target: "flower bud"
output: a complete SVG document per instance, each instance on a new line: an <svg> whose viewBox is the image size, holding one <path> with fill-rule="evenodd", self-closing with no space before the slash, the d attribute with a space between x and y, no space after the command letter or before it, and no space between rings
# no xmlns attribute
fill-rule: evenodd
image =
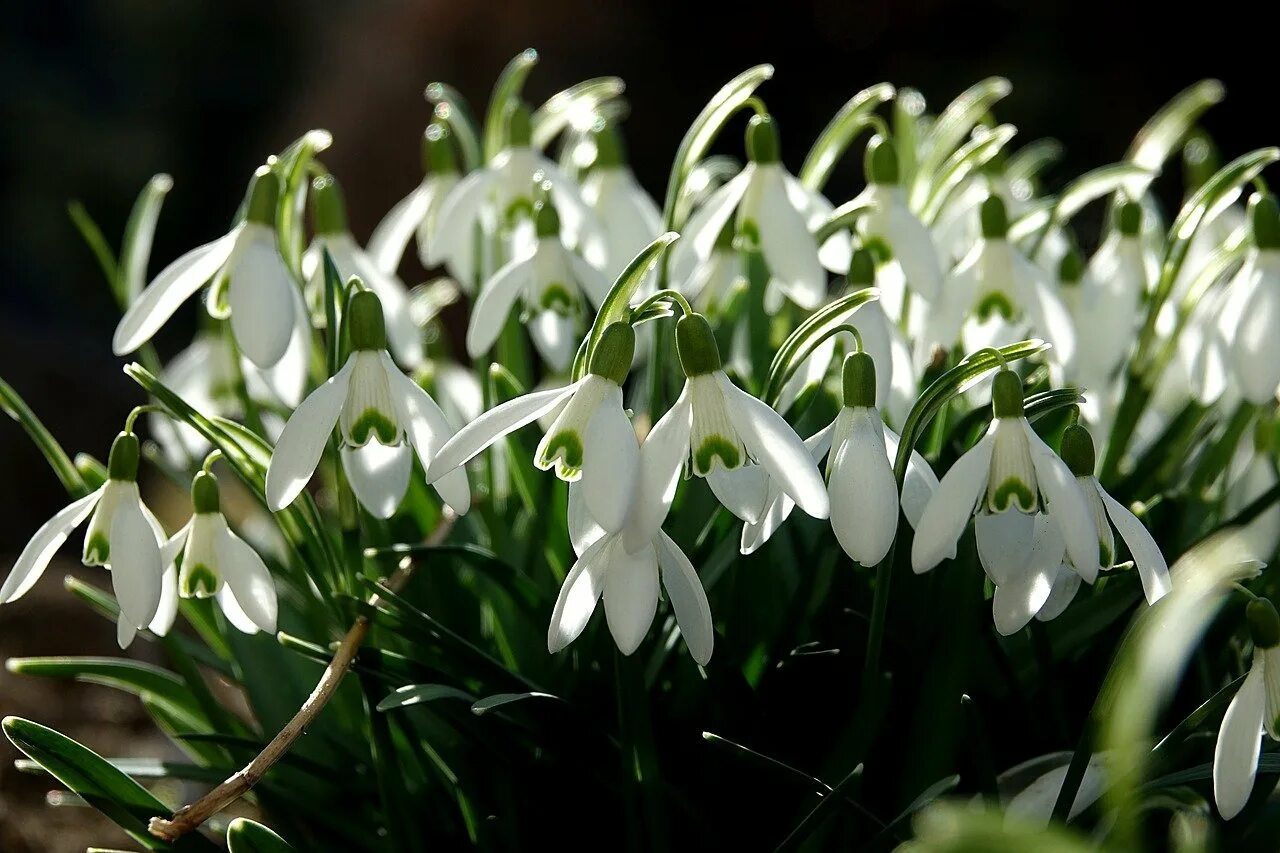
<svg viewBox="0 0 1280 853"><path fill-rule="evenodd" d="M755 163L764 164L777 163L780 159L780 145L776 126L771 116L758 114L750 119L746 133L746 146L749 159Z"/></svg>
<svg viewBox="0 0 1280 853"><path fill-rule="evenodd" d="M634 355L635 335L630 323L616 322L608 325L604 330L591 356L588 371L620 385L625 381L631 366Z"/></svg>
<svg viewBox="0 0 1280 853"><path fill-rule="evenodd" d="M330 173L315 178L312 183L312 204L314 228L317 234L330 235L343 233L348 230L344 199L339 185Z"/></svg>
<svg viewBox="0 0 1280 853"><path fill-rule="evenodd" d="M279 197L279 180L270 168L264 165L255 171L251 184L246 214L246 221L274 227Z"/></svg>
<svg viewBox="0 0 1280 853"><path fill-rule="evenodd" d="M721 369L722 364L718 348L710 324L702 314L694 313L683 317L676 323L676 336L677 352L686 378L707 374Z"/></svg>
<svg viewBox="0 0 1280 853"><path fill-rule="evenodd" d="M981 204L980 218L983 238L988 239L998 238L1002 239L1007 236L1008 228L1008 217L1006 207L1002 199L995 195L991 195Z"/></svg>
<svg viewBox="0 0 1280 853"><path fill-rule="evenodd" d="M1015 373L1007 368L1001 368L994 377L992 387L992 399L993 413L996 418L1014 418L1023 417L1025 413L1024 408L1023 388L1021 380Z"/></svg>
<svg viewBox="0 0 1280 853"><path fill-rule="evenodd" d="M108 475L110 479L131 482L136 481L140 452L139 443L136 435L131 432L120 432L113 442L108 459Z"/></svg>
<svg viewBox="0 0 1280 853"><path fill-rule="evenodd" d="M216 477L205 471L201 471L194 477L191 488L191 497L195 514L216 513L220 511L219 491Z"/></svg>
<svg viewBox="0 0 1280 853"><path fill-rule="evenodd" d="M865 352L855 352L846 356L842 369L843 404L847 407L871 408L875 406L876 390L876 377L874 359Z"/></svg>
<svg viewBox="0 0 1280 853"><path fill-rule="evenodd" d="M356 290L350 298L348 303L347 326L350 343L353 350L383 350L387 348L387 342L384 316L380 298L370 290Z"/></svg>
<svg viewBox="0 0 1280 853"><path fill-rule="evenodd" d="M864 159L864 168L866 179L869 184L888 185L897 185L900 180L899 162L893 142L880 136L875 136L868 145L866 151Z"/></svg>
<svg viewBox="0 0 1280 853"><path fill-rule="evenodd" d="M1094 446L1090 433L1083 425L1073 424L1065 430L1062 438L1060 455L1074 476L1079 477L1093 476L1096 460Z"/></svg>
<svg viewBox="0 0 1280 853"><path fill-rule="evenodd" d="M1249 602L1246 608L1246 616L1253 642L1256 647L1262 649L1270 649L1280 646L1280 616L1275 607L1268 599L1260 598Z"/></svg>

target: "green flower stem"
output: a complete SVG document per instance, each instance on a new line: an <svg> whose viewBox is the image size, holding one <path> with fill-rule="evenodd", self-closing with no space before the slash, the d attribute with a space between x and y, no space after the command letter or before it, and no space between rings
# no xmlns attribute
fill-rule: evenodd
<svg viewBox="0 0 1280 853"><path fill-rule="evenodd" d="M682 315L688 315L696 312L682 293L673 289L663 289L644 300L637 306L631 310L632 316L641 316L651 307L664 302L673 303L681 309Z"/></svg>

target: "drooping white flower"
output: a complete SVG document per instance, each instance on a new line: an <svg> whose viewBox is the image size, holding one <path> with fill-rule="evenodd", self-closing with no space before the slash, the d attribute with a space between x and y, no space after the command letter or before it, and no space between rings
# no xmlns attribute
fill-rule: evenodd
<svg viewBox="0 0 1280 853"><path fill-rule="evenodd" d="M312 198L315 235L303 258L303 272L307 279L307 289L313 308L324 304L325 288L323 255L327 250L344 285L351 277L358 277L381 301L387 316L387 335L396 360L407 367L415 367L421 362L424 354L422 332L413 319L406 286L394 273L385 271L357 244L348 227L345 206L340 187L332 175L325 174L312 181Z"/></svg>
<svg viewBox="0 0 1280 853"><path fill-rule="evenodd" d="M907 286L929 302L936 300L942 287L942 270L937 251L928 229L909 208L905 192L901 184L897 154L891 141L876 135L868 145L866 157L867 186L859 197L869 203L869 211L860 221L859 229L864 241L877 240L888 246L894 261L901 267Z"/></svg>
<svg viewBox="0 0 1280 853"><path fill-rule="evenodd" d="M615 128L605 125L594 130L591 134L595 144L596 156L591 169L582 183L582 198L598 218L604 233L603 256L595 264L609 281L616 280L635 256L663 232L661 212L651 197L639 184L625 160L622 139Z"/></svg>
<svg viewBox="0 0 1280 853"><path fill-rule="evenodd" d="M938 485L917 526L912 549L912 569L920 574L955 554L957 543L972 516L977 515L976 530L980 560L997 588L997 627L1004 631L1023 616L1022 625L1043 608L1050 597L1062 558L1055 548L1042 548L1051 558L1031 561L1033 545L1039 536L1061 536L1070 564L1085 581L1092 583L1100 569L1098 535L1085 497L1065 463L1037 436L1024 415L1021 381L1011 370L1000 369L992 383L993 421L986 435L954 464ZM1002 586L1008 587L1004 596L999 593Z"/></svg>
<svg viewBox="0 0 1280 853"><path fill-rule="evenodd" d="M696 310L709 316L715 316L738 291L747 287L746 275L742 255L734 246L734 222L728 219L713 245L709 256L704 259L698 259L691 253L684 254L681 259L688 269L678 276L674 287L691 301Z"/></svg>
<svg viewBox="0 0 1280 853"><path fill-rule="evenodd" d="M525 394L498 405L469 423L441 448L427 471L428 483L449 475L496 441L558 407L562 407L538 445L534 462L541 470L555 468L558 478L570 482L581 481L581 492L589 513L609 533L621 530L630 512L640 465L634 429L623 407L622 385L631 366L636 338L629 323L614 323L605 330L592 355L585 377L569 385Z"/></svg>
<svg viewBox="0 0 1280 853"><path fill-rule="evenodd" d="M416 237L418 256L423 268L432 267L430 245L436 217L446 198L458 183L460 178L449 132L446 125L440 122L432 122L425 131L422 143L422 164L424 175L421 183L391 209L373 231L368 242L367 254L380 271L389 276L395 276L410 238ZM460 253L449 258L450 270L465 292L471 294L475 288L474 259L471 254Z"/></svg>
<svg viewBox="0 0 1280 853"><path fill-rule="evenodd" d="M274 225L279 190L278 179L268 167L262 167L254 174L245 219L223 237L188 252L165 268L128 308L117 327L113 339L113 351L118 355L129 354L152 338L182 304L208 281L225 282L225 300L235 341L243 354L258 367L268 368L279 362L288 349L295 325L296 286L279 252Z"/></svg>
<svg viewBox="0 0 1280 853"><path fill-rule="evenodd" d="M478 275L484 275L484 265L478 271L470 260L477 251L477 233L485 234L485 242L499 242L502 246L501 258L523 257L528 251L528 233L521 225L528 222L534 207L534 188L549 182L551 200L563 223L565 243L589 257L596 257L603 253L604 239L600 224L583 199L580 188L558 165L532 147L531 115L526 104L515 103L506 117L506 147L485 165L464 177L447 196L436 216L431 234L427 261L433 266L446 262L457 273L471 268Z"/></svg>
<svg viewBox="0 0 1280 853"><path fill-rule="evenodd" d="M653 447L640 472L640 490L635 509L641 529L653 529L652 520L644 517L661 504L654 498L672 491L685 462L691 462L693 473L705 478L718 499L735 515L746 522L758 522L765 505L762 493L744 486L756 476L749 463L759 465L802 510L816 518L827 518L829 507L825 484L802 440L774 409L734 385L721 368L720 355L710 326L704 316L694 313L681 318L676 325L677 350L687 380L676 404L655 424L646 441L645 448ZM640 545L640 539L630 538L626 545L633 550Z"/></svg>
<svg viewBox="0 0 1280 853"><path fill-rule="evenodd" d="M1252 503L1280 484L1275 465L1271 424L1265 418L1256 422L1252 435L1243 436L1228 473L1228 484L1224 498L1223 514L1227 517L1234 517ZM1280 546L1280 506L1274 503L1238 529L1238 534L1253 557L1262 563L1269 563Z"/></svg>
<svg viewBox="0 0 1280 853"><path fill-rule="evenodd" d="M416 453L425 469L453 432L438 405L423 389L395 366L386 350L387 336L381 303L372 291L358 291L349 300L346 321L352 352L344 367L316 390L293 412L276 444L266 478L267 503L276 512L292 502L312 476L335 425L340 426L340 458L355 496L371 514L382 519L392 516L405 496L412 467L412 453ZM470 493L465 472L456 471L434 484L442 499L460 515L470 507Z"/></svg>
<svg viewBox="0 0 1280 853"><path fill-rule="evenodd" d="M1215 802L1222 817L1228 821L1243 811L1253 789L1261 750L1261 736L1264 731L1274 739L1280 739L1280 618L1270 601L1259 599L1250 602L1246 610L1254 647L1251 667L1223 718L1216 743L1212 770Z"/></svg>
<svg viewBox="0 0 1280 853"><path fill-rule="evenodd" d="M181 568L178 574L178 589L182 598L215 598L229 621L241 632L275 632L278 606L276 590L267 566L254 549L230 529L221 511L216 477L203 471L194 478L191 491L194 510L193 516L164 546L162 556L164 563L171 568L181 556Z"/></svg>
<svg viewBox="0 0 1280 853"><path fill-rule="evenodd" d="M1240 271L1227 286L1227 296L1217 320L1217 328L1222 341L1229 349L1229 365L1242 397L1250 403L1262 404L1274 401L1280 382L1280 306L1280 212L1274 196L1265 196L1254 203L1250 214L1254 242Z"/></svg>
<svg viewBox="0 0 1280 853"><path fill-rule="evenodd" d="M832 527L844 551L855 561L871 567L884 557L896 534L899 504L910 525L916 526L938 482L924 458L912 451L900 499L893 469L901 438L882 421L876 404L875 362L867 352L858 352L845 357L842 378L844 404L836 420L804 442L816 464L830 453L826 467ZM752 468L759 472L753 489L764 496L758 522L744 525L740 546L741 553L750 554L762 546L789 515L795 503L757 467Z"/></svg>
<svg viewBox="0 0 1280 853"><path fill-rule="evenodd" d="M522 310L530 335L541 356L554 371L563 372L570 365L579 340L578 330L586 296L593 308L598 308L608 293L611 284L601 273L562 243L561 221L557 209L549 198L538 203L535 213L536 233L532 248L506 264L483 284L472 311L466 337L467 353L473 358L480 358L494 345L518 300L522 303Z"/></svg>
<svg viewBox="0 0 1280 853"><path fill-rule="evenodd" d="M40 528L23 550L0 591L0 605L22 597L40 578L52 558L74 528L88 520L82 558L84 565L107 567L111 572L113 590L120 608L120 647L127 646L135 630L149 627L160 635L168 630L169 624L153 624L161 605L165 582L160 546L164 532L142 502L136 481L139 456L138 440L132 432L121 432L114 441L108 461L108 479L99 489L71 503Z"/></svg>
<svg viewBox="0 0 1280 853"><path fill-rule="evenodd" d="M1147 267L1142 235L1142 209L1139 203L1129 201L1122 204L1117 217L1118 227L1111 232L1091 259L1081 282L1078 309L1073 313L1085 344L1078 347L1074 370L1084 388L1099 389L1106 387L1133 345L1136 331L1141 322L1140 310L1147 287Z"/></svg>
<svg viewBox="0 0 1280 853"><path fill-rule="evenodd" d="M681 257L691 250L699 261L708 260L727 223L731 221L740 240L761 253L770 276L767 305L775 308L781 306L780 294L806 309L818 308L826 296L825 259L833 270L843 272L848 266L850 250L847 240L832 238L820 248L811 230L830 214L830 204L798 183L780 163L777 133L771 118L760 115L752 117L747 130L747 148L750 162L740 173L717 190L688 221L684 231L685 239L676 246L674 263L681 269Z"/></svg>
<svg viewBox="0 0 1280 853"><path fill-rule="evenodd" d="M926 348L936 344L949 347L959 342L966 351L1005 345L1024 338L1030 332L1051 342L1056 363L1064 367L1072 363L1075 353L1075 332L1069 313L1059 297L1050 287L1043 272L1007 241L1008 221L1004 202L992 195L983 203L981 213L983 236L945 280L940 297L931 308L921 344Z"/></svg>

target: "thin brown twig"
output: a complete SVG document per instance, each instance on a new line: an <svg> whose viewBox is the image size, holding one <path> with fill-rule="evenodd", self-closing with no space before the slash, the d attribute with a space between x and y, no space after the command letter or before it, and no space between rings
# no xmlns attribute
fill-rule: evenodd
<svg viewBox="0 0 1280 853"><path fill-rule="evenodd" d="M195 802L180 809L169 819L152 817L147 826L151 835L171 843L191 831L247 793L286 753L311 724L334 694L352 665L370 627L370 618L364 614L358 616L342 640L314 689L295 715L252 761ZM387 588L397 593L413 574L414 564L410 558L404 558L386 582ZM427 545L438 545L445 539L452 528L457 517L446 507L442 519L426 540ZM375 593L369 600L370 607L377 607L380 597Z"/></svg>

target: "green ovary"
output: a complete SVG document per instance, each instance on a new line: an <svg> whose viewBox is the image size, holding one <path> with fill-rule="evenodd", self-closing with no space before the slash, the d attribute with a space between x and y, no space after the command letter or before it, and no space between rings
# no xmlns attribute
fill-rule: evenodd
<svg viewBox="0 0 1280 853"><path fill-rule="evenodd" d="M547 444L543 453L539 459L539 466L545 470L555 463L557 476L566 481L577 479L581 471L584 453L582 440L576 432L564 431L554 435Z"/></svg>
<svg viewBox="0 0 1280 853"><path fill-rule="evenodd" d="M572 290L561 283L551 283L542 290L539 302L539 307L545 310L550 310L565 314L572 312L576 306L575 294Z"/></svg>
<svg viewBox="0 0 1280 853"><path fill-rule="evenodd" d="M395 444L398 438L398 432L397 425L378 410L370 408L364 411L349 428L348 435L349 442L356 446L363 446L371 437L375 437L381 444L389 446Z"/></svg>
<svg viewBox="0 0 1280 853"><path fill-rule="evenodd" d="M99 534L92 534L86 538L82 561L86 565L103 565L109 561L110 551L109 541L105 535Z"/></svg>
<svg viewBox="0 0 1280 853"><path fill-rule="evenodd" d="M989 493L988 507L993 512L1002 512L1014 508L1026 513L1034 511L1037 505L1036 497L1033 491L1019 479L1011 478L1006 480Z"/></svg>
<svg viewBox="0 0 1280 853"><path fill-rule="evenodd" d="M220 583L218 575L214 570L202 563L198 563L193 566L184 565L181 578L180 591L182 598L205 598L213 596L216 592Z"/></svg>
<svg viewBox="0 0 1280 853"><path fill-rule="evenodd" d="M1013 304L1003 293L993 292L984 296L975 307L974 312L979 321L985 322L993 316L998 315L1008 320L1014 318L1015 312Z"/></svg>
<svg viewBox="0 0 1280 853"><path fill-rule="evenodd" d="M710 436L705 438L695 452L693 459L696 473L704 476L711 471L714 461L718 457L726 470L736 469L741 463L741 454L735 445L721 436Z"/></svg>

